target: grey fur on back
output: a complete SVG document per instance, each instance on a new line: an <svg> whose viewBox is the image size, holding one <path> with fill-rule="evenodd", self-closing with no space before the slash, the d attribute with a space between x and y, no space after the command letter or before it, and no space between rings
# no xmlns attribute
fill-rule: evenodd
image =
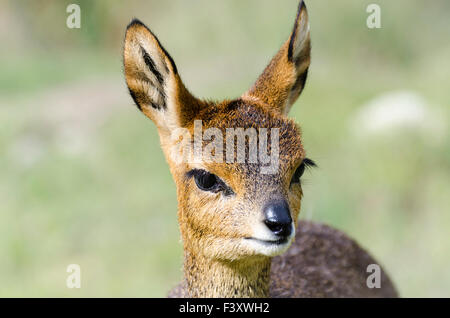
<svg viewBox="0 0 450 318"><path fill-rule="evenodd" d="M374 264L381 265L377 262L353 240L341 232L326 225L307 221L300 221L298 227L295 241L286 253L273 259L271 270L270 297L277 297L399 297L388 275L382 270L380 288L368 288L366 282L367 278L371 273L367 273L367 265ZM183 282L170 291L168 297L189 297L186 290L186 286Z"/></svg>

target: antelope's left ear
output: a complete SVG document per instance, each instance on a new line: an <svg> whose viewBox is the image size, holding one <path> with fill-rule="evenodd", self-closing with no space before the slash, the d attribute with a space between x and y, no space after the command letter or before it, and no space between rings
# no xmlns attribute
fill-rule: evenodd
<svg viewBox="0 0 450 318"><path fill-rule="evenodd" d="M160 43L156 36L141 22L135 19L128 25L125 38L123 61L125 77L130 94L139 109L156 124L160 133L170 133L173 129L186 126L194 117L202 106L203 102L197 99L188 92L181 80L173 60Z"/></svg>
<svg viewBox="0 0 450 318"><path fill-rule="evenodd" d="M241 97L246 98L255 98L261 100L277 111L286 115L302 91L306 81L307 73L310 63L310 54L311 48L308 16L306 6L302 0L299 5L293 30L289 38L274 57L252 87Z"/></svg>

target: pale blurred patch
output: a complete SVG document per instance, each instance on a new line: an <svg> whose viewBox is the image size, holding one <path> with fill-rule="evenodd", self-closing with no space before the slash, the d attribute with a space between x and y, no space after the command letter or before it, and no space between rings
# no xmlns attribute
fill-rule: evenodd
<svg viewBox="0 0 450 318"><path fill-rule="evenodd" d="M413 132L421 135L432 143L443 143L447 132L447 123L444 117L435 109L431 108L429 104L424 97L413 91L394 91L377 96L360 107L354 115L350 119L350 128L353 135L358 138L364 138L374 136L393 138L393 134Z"/></svg>

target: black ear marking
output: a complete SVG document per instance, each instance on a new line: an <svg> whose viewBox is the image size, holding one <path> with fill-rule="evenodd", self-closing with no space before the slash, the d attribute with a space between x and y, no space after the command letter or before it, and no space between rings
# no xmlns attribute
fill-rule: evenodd
<svg viewBox="0 0 450 318"><path fill-rule="evenodd" d="M174 74L178 74L177 68L175 63L173 59L163 46L161 44L159 40L149 28L137 18L133 18L133 20L128 24L127 29L127 30L131 27L136 25L144 27L147 31L149 31L156 40L159 46L163 52L169 60L170 63L173 70ZM167 67L165 64L165 68L167 68Z"/></svg>
<svg viewBox="0 0 450 318"><path fill-rule="evenodd" d="M175 75L178 74L177 68L175 63L170 55L160 43L158 39L156 38L157 41L160 47L169 60L170 63L172 67L173 71ZM165 66L167 70L167 66L165 64Z"/></svg>
<svg viewBox="0 0 450 318"><path fill-rule="evenodd" d="M166 109L166 95L163 89L164 83L164 78L160 71L158 70L154 61L144 48L140 46L142 57L150 72L154 74L159 85L155 83L143 72L139 72L139 76L141 80L147 82L153 89L157 91L161 98L157 103L151 99L145 94L139 92L135 92L129 88L129 91L131 96L138 108L142 111L142 105L149 105L153 108L157 110ZM164 65L165 69L168 66Z"/></svg>
<svg viewBox="0 0 450 318"><path fill-rule="evenodd" d="M298 77L292 88L292 91L303 90L304 87L306 82L308 73L308 69L306 69L305 72Z"/></svg>
<svg viewBox="0 0 450 318"><path fill-rule="evenodd" d="M143 26L144 27L148 29L149 28L138 19L137 18L133 18L131 22L128 24L126 29L128 30L131 27L135 25Z"/></svg>
<svg viewBox="0 0 450 318"><path fill-rule="evenodd" d="M142 109L138 101L134 92L128 87L129 93L133 100L135 104L142 113Z"/></svg>
<svg viewBox="0 0 450 318"><path fill-rule="evenodd" d="M142 55L145 63L151 72L154 74L158 81L160 85L163 85L164 83L164 79L162 75L156 68L156 66L153 59L150 56L145 50L142 46L140 47ZM167 67L165 64L164 66L167 68Z"/></svg>
<svg viewBox="0 0 450 318"><path fill-rule="evenodd" d="M137 94L132 90L129 88L128 88L130 95L132 98L135 104L142 113L142 108L141 104L150 104L151 107L158 110L161 109L161 105L164 109L166 107L165 104L165 100L163 100L162 105L157 104L150 100L145 94L141 93L138 92Z"/></svg>
<svg viewBox="0 0 450 318"><path fill-rule="evenodd" d="M299 4L299 5L294 26L292 34L290 40L288 50L288 58L289 62L293 62L293 48L295 40L297 33L298 25L302 9L304 8L305 10L307 9L305 4L303 0L301 0Z"/></svg>

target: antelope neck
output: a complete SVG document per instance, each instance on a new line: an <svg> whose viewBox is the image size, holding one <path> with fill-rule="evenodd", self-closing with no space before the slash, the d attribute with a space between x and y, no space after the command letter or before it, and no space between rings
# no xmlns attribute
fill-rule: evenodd
<svg viewBox="0 0 450 318"><path fill-rule="evenodd" d="M269 297L269 289L271 258L267 257L259 257L250 259L234 261L227 261L211 259L185 251L184 264L184 272L187 291L190 297L221 297L225 298L234 297Z"/></svg>

